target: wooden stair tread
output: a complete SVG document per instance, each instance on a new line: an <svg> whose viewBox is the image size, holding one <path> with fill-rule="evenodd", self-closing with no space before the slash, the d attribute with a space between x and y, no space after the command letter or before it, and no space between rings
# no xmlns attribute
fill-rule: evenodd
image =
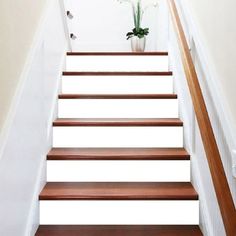
<svg viewBox="0 0 236 236"><path fill-rule="evenodd" d="M59 99L177 99L177 94L61 94L57 97L59 97Z"/></svg>
<svg viewBox="0 0 236 236"><path fill-rule="evenodd" d="M180 119L176 118L146 118L142 119L138 118L122 118L118 119L114 118L60 118L53 122L53 126L183 126L183 122Z"/></svg>
<svg viewBox="0 0 236 236"><path fill-rule="evenodd" d="M48 154L47 159L50 160L190 160L190 156L184 148L53 148Z"/></svg>
<svg viewBox="0 0 236 236"><path fill-rule="evenodd" d="M173 73L168 71L166 72L104 72L100 71L96 72L92 71L65 71L64 73L63 71L63 76L172 76L173 74Z"/></svg>
<svg viewBox="0 0 236 236"><path fill-rule="evenodd" d="M161 52L152 51L148 52L67 52L67 56L168 56L168 52Z"/></svg>
<svg viewBox="0 0 236 236"><path fill-rule="evenodd" d="M150 182L144 183L146 182L48 182L45 186L40 194L39 199L42 200L197 200L198 196L191 183L187 182L157 182L159 183Z"/></svg>
<svg viewBox="0 0 236 236"><path fill-rule="evenodd" d="M133 226L127 225L108 226L100 225L93 225L95 226L89 225L85 226L81 225L43 225L39 227L39 228L35 236L158 236L202 236L201 230L200 230L199 226L195 225L160 225L156 226L132 225Z"/></svg>

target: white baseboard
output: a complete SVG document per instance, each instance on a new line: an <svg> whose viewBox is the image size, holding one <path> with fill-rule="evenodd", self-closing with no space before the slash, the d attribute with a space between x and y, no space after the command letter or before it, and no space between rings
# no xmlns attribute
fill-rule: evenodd
<svg viewBox="0 0 236 236"><path fill-rule="evenodd" d="M39 218L39 204L38 197L40 192L42 188L46 182L46 156L51 147L52 141L52 123L55 118L56 118L57 114L57 108L58 96L61 82L60 78L64 67L65 61L65 57L67 50L67 45L65 45L64 53L63 54L61 58L61 62L59 67L56 87L54 91L53 100L51 103L51 107L49 110L49 116L47 130L47 139L48 147L45 151L45 158L42 158L40 166L39 166L37 178L33 192L33 195L27 223L25 233L26 231L25 236L34 236L36 231L38 227L38 224L35 224L35 218Z"/></svg>
<svg viewBox="0 0 236 236"><path fill-rule="evenodd" d="M64 68L65 59L68 43L64 33L65 30L61 20L61 14L59 2L55 0L48 2L41 18L24 66L23 70L20 76L18 85L7 116L3 130L0 135L0 160L3 170L0 183L3 187L5 191L1 199L1 204L0 221L3 226L0 230L0 235L8 235L33 236L39 223L39 213L38 196L39 192L46 180L46 155L51 146L52 140L52 122L56 115L57 111L56 107L57 103L57 97L61 81L60 79ZM4 177L8 175L7 170L8 168L15 171L13 179L9 188L4 181ZM8 209L4 202L8 202L9 195L11 197L15 207ZM17 190L19 187L24 195L24 199L17 196ZM12 214L11 222L5 221L3 216L9 217ZM54 27L56 32L54 35L48 33ZM31 127L28 130L27 123ZM25 135L22 139L21 133ZM21 150L18 154L16 150ZM27 129L27 133L23 132ZM31 158L35 158L33 162Z"/></svg>

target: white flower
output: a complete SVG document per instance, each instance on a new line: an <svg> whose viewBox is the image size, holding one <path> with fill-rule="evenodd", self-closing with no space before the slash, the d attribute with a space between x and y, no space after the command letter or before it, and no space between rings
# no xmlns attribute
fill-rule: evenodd
<svg viewBox="0 0 236 236"><path fill-rule="evenodd" d="M121 3L126 2L128 2L132 4L137 5L137 2L140 2L144 9L145 8L151 6L156 6L154 7L158 6L159 2L158 4L158 0L116 0Z"/></svg>
<svg viewBox="0 0 236 236"><path fill-rule="evenodd" d="M126 2L131 2L129 3L135 4L139 1L141 0L119 0L117 1L121 3Z"/></svg>
<svg viewBox="0 0 236 236"><path fill-rule="evenodd" d="M141 7L142 9L142 13L143 13L150 7L157 7L159 5L159 1L157 0L116 0L120 3L130 3L133 7L135 10L137 6L138 1L139 2L140 2Z"/></svg>
<svg viewBox="0 0 236 236"><path fill-rule="evenodd" d="M133 12L133 16L135 27L138 28L140 27L140 23L141 23L144 12L150 7L157 7L159 4L158 0L116 0L120 3L130 3L132 7Z"/></svg>
<svg viewBox="0 0 236 236"><path fill-rule="evenodd" d="M141 0L143 12L144 11L148 8L151 7L157 7L159 4L160 3L156 0Z"/></svg>

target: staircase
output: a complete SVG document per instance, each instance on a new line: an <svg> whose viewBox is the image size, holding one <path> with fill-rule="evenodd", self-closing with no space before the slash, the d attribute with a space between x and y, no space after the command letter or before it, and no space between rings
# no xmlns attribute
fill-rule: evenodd
<svg viewBox="0 0 236 236"><path fill-rule="evenodd" d="M173 92L173 80L172 73L168 71L168 53L67 53L67 71L63 72L62 85L62 92L58 98L58 118L53 123L53 147L47 157L47 182L39 196L40 204L40 224L35 236L110 236L198 236L202 234L198 226L199 220L199 209L198 196L190 181L190 156L183 147L183 123L178 117L178 97Z"/></svg>

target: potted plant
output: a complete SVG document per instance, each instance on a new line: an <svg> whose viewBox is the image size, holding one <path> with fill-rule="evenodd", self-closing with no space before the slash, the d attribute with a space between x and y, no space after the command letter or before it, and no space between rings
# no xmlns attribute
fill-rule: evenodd
<svg viewBox="0 0 236 236"><path fill-rule="evenodd" d="M157 7L158 6L158 2L157 1L149 0L118 0L120 3L127 2L131 4L132 6L133 13L134 29L126 34L127 40L131 40L131 47L133 52L142 52L145 50L146 42L146 37L149 33L149 28L143 28L141 27L142 19L143 15L147 8L151 6Z"/></svg>

